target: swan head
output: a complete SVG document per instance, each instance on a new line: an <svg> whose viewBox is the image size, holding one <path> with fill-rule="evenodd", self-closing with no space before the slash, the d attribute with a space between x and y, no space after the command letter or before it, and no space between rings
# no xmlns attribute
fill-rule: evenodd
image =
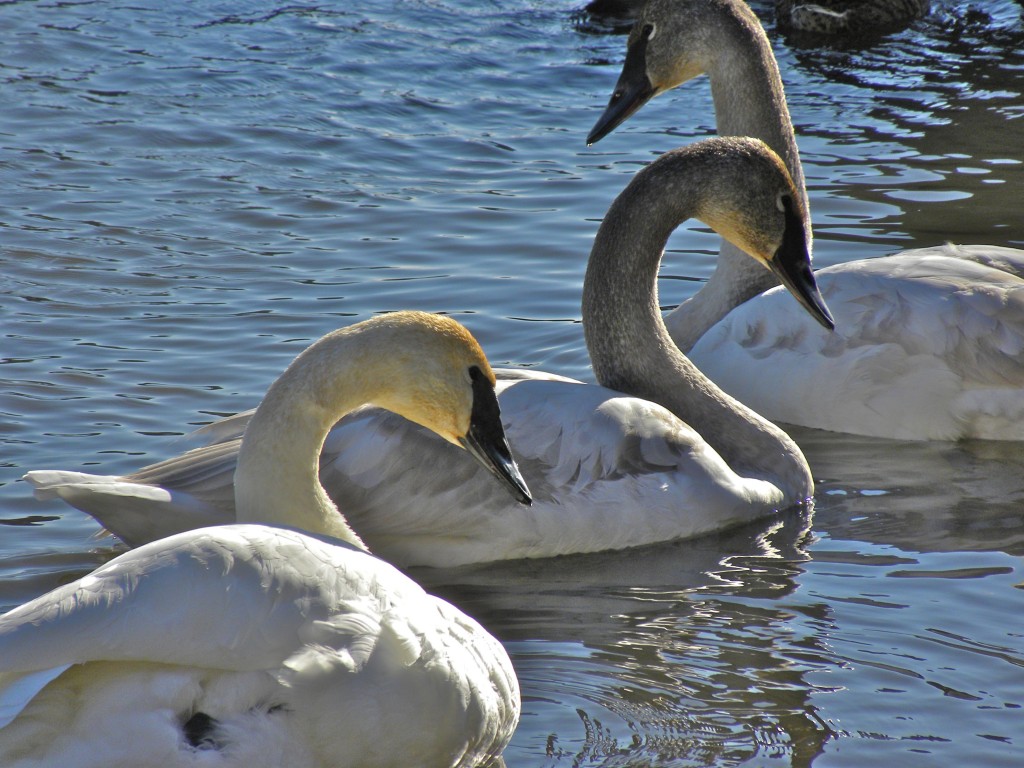
<svg viewBox="0 0 1024 768"><path fill-rule="evenodd" d="M329 333L305 349L272 384L245 428L234 477L235 503L237 521L287 525L309 532L333 536L365 549L365 545L344 518L344 502L340 511L319 481L319 459L325 439L338 420L362 406L375 405L407 418L470 452L521 502L528 505L532 498L512 455L501 423L493 373L478 343L463 326L449 318L421 312L398 312L382 315Z"/></svg>
<svg viewBox="0 0 1024 768"><path fill-rule="evenodd" d="M723 137L703 141L698 151L715 154L713 165L717 171L705 185L695 216L771 271L807 311L826 329L834 330L834 320L817 286L811 266L802 200L783 161L763 141L749 138Z"/></svg>
<svg viewBox="0 0 1024 768"><path fill-rule="evenodd" d="M705 0L650 0L641 10L628 38L626 56L621 73L606 108L587 137L587 144L592 145L613 131L652 98L706 72L716 54L715 35L707 32L709 24L726 24L727 15L720 12L716 5Z"/></svg>
<svg viewBox="0 0 1024 768"><path fill-rule="evenodd" d="M525 504L531 504L531 494L512 456L501 421L499 406L495 391L495 376L480 346L466 328L449 317L419 312L395 312L366 321L384 333L383 343L375 346L383 355L380 385L372 404L394 412L436 433L448 441L465 449L503 483L517 500Z"/></svg>

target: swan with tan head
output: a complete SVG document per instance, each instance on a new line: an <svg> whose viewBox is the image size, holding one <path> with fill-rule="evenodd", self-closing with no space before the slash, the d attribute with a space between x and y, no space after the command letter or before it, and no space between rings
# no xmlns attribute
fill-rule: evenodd
<svg viewBox="0 0 1024 768"><path fill-rule="evenodd" d="M841 432L902 439L953 440L964 438L1024 440L1024 250L986 245L944 245L835 265L814 274L836 319L836 332L825 332L792 306L771 277L725 243L710 281L665 319L674 340L713 381L765 416L782 422ZM709 75L719 134L760 137L785 160L807 209L802 170L778 67L764 32L753 12L740 0L652 0L644 6L629 37L625 62L607 107L588 137L590 144L607 135L653 97L704 73ZM778 383L771 387L760 386L765 379Z"/></svg>
<svg viewBox="0 0 1024 768"><path fill-rule="evenodd" d="M528 504L530 495L509 453L500 423L492 372L480 348L466 330L448 318L418 313L392 313L334 332L307 348L272 386L249 423L239 456L235 487L240 524L188 531L129 551L82 578L0 616L0 763L9 768L33 766L293 766L471 766L501 753L518 721L520 700L514 671L504 648L477 623L367 551L317 481L317 457L328 430L343 414L368 403L390 408L470 452L502 481L514 504Z"/></svg>
<svg viewBox="0 0 1024 768"><path fill-rule="evenodd" d="M636 176L611 207L595 239L584 284L583 324L599 387L545 374L511 370L497 381L505 428L535 499L529 509L515 504L457 451L400 419L375 411L355 414L330 432L320 476L333 497L345 500L347 520L374 551L397 564L442 566L501 559L539 557L631 547L714 532L807 500L814 489L806 463L797 446L780 430L719 391L673 347L657 312L656 279L665 241L681 222L694 215L736 242L757 272L774 271L821 322L830 322L810 272L800 199L780 160L759 142L719 139L669 153ZM244 417L222 426L229 439L148 468L127 479L42 471L28 476L42 494L54 494L87 511L131 544L200 520L230 522L236 518L228 494L237 448L229 431L244 423Z"/></svg>

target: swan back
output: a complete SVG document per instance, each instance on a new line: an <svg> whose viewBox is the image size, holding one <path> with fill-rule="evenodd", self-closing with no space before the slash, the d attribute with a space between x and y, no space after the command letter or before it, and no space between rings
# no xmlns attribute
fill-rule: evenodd
<svg viewBox="0 0 1024 768"><path fill-rule="evenodd" d="M235 476L235 499L239 522L259 522L293 526L310 532L327 534L363 546L318 481L318 457L329 429L343 416L363 405L376 405L396 413L469 450L491 470L519 500L528 503L530 495L512 459L502 428L494 389L495 377L480 347L465 328L450 318L419 312L393 312L328 334L303 351L272 385L245 430Z"/></svg>
<svg viewBox="0 0 1024 768"><path fill-rule="evenodd" d="M0 765L264 766L471 765L503 750L519 718L519 688L506 651L476 621L428 593L386 562L333 540L260 525L232 525L182 533L129 551L84 577L0 616L0 689L19 696L0 721ZM184 723L199 712L218 725L205 749L185 744ZM37 671L61 673L53 683ZM13 679L25 684L13 692L7 687Z"/></svg>

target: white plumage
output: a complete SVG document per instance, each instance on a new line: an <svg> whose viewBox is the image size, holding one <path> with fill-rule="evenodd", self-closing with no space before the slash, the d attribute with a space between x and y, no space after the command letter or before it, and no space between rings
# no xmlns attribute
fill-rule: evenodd
<svg viewBox="0 0 1024 768"><path fill-rule="evenodd" d="M494 638L451 605L427 594L390 565L362 551L300 533L259 525L234 525L185 533L132 550L77 581L0 617L0 648L3 670L46 670L76 664L30 700L13 723L0 731L0 764L7 766L225 766L470 765L505 746L518 715L518 688L505 652ZM199 711L217 723L191 746L182 732Z"/></svg>
<svg viewBox="0 0 1024 768"><path fill-rule="evenodd" d="M837 333L825 334L789 309L781 287L740 305L703 336L689 353L708 375L742 401L782 422L888 438L950 440L974 437L1001 440L1024 440L1024 280L988 262L1003 255L1024 265L1024 252L992 246L944 246L906 251L894 256L853 262L819 270L815 278L836 318ZM782 386L756 386L757 378L768 374Z"/></svg>
<svg viewBox="0 0 1024 768"><path fill-rule="evenodd" d="M493 469L513 491L522 490L513 462L502 463L503 442L488 364L472 337L454 321L420 313L395 313L343 329L310 346L274 384L249 424L238 469L239 517L262 522L196 529L156 541L123 554L73 583L54 590L0 617L0 762L5 768L147 766L325 767L360 766L470 766L501 753L519 720L519 689L507 652L479 624L446 602L428 594L392 566L363 550L315 479L316 459L325 433L341 414L372 399L391 405L447 437L495 459ZM280 526L300 516L296 509L309 510L302 532ZM308 484L286 482L293 475L307 476ZM290 434L281 424L310 426Z"/></svg>

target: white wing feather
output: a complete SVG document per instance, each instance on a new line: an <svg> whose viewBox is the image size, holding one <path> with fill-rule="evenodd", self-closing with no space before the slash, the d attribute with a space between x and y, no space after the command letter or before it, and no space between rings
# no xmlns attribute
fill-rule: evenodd
<svg viewBox="0 0 1024 768"><path fill-rule="evenodd" d="M205 764L183 735L184 723L197 711L213 717L219 746L211 753L223 766L322 765L328 755L336 765L408 764L470 765L505 746L519 717L519 691L511 663L498 641L454 607L429 595L387 563L341 543L264 525L233 525L187 532L131 550L77 581L31 601L0 618L0 763L35 765L102 766L113 764L177 766Z"/></svg>
<svg viewBox="0 0 1024 768"><path fill-rule="evenodd" d="M517 557L535 557L627 547L708 533L776 511L785 502L776 488L758 478L738 476L699 436L672 413L656 404L562 377L526 372L502 372L498 387L504 425L513 453L535 498L531 508L517 504L469 455L408 421L379 409L365 408L350 414L330 432L321 455L321 481L359 534L375 553L396 564L445 566ZM196 450L115 481L157 485L170 491L170 501L151 503L149 491L109 498L103 483L77 483L65 489L49 488L134 545L148 540L149 531L163 534L170 528L230 522L231 507L224 509L232 483L238 431L244 428L244 417L235 417L211 433L225 442ZM41 485L41 474L32 471L26 478Z"/></svg>
<svg viewBox="0 0 1024 768"><path fill-rule="evenodd" d="M191 531L129 551L80 579L21 606L0 617L0 655L4 672L22 672L97 660L154 662L228 670L270 669L283 663L296 649L312 641L336 648L362 643L390 605L391 595L406 593L412 584L387 564L357 550L287 530L253 525L243 525ZM334 628L329 634L320 629L326 624ZM362 655L358 648L350 652L354 658Z"/></svg>
<svg viewBox="0 0 1024 768"><path fill-rule="evenodd" d="M816 272L817 282L836 319L836 330L830 334L817 326L779 289L772 290L736 308L697 343L688 355L719 386L761 414L778 421L835 431L903 439L1024 439L1024 251L990 246L948 246L902 252L898 255L837 265Z"/></svg>

